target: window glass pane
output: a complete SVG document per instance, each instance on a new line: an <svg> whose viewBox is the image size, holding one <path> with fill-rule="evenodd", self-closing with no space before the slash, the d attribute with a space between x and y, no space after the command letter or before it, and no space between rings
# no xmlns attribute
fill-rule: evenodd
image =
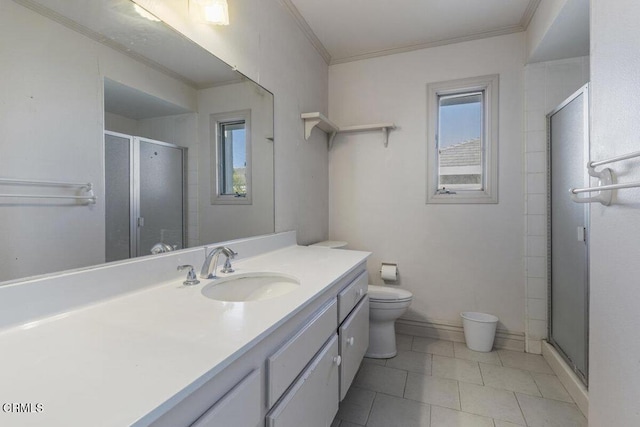
<svg viewBox="0 0 640 427"><path fill-rule="evenodd" d="M220 166L220 187L219 191L221 195L234 195L238 197L246 197L247 191L247 179L246 174L247 170L246 159L246 133L244 120L220 124L220 157L221 161Z"/></svg>
<svg viewBox="0 0 640 427"><path fill-rule="evenodd" d="M438 96L438 188L452 190L483 190L483 133L483 92L466 93Z"/></svg>

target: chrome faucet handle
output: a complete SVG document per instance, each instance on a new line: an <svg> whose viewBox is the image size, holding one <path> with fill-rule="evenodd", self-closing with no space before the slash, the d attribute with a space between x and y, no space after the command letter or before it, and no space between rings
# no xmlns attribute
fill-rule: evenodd
<svg viewBox="0 0 640 427"><path fill-rule="evenodd" d="M239 254L230 248L229 247L225 247L223 248L223 252L227 257L227 259L233 259Z"/></svg>
<svg viewBox="0 0 640 427"><path fill-rule="evenodd" d="M236 255L231 255L233 256L228 256L225 261L223 268L221 270L222 273L232 273L236 270L233 269L230 260Z"/></svg>
<svg viewBox="0 0 640 427"><path fill-rule="evenodd" d="M189 269L188 273L187 274L187 278L183 283L184 285L189 286L195 285L200 283L200 282L197 278L196 274L192 265L179 265L177 268L178 271L181 271L185 269Z"/></svg>

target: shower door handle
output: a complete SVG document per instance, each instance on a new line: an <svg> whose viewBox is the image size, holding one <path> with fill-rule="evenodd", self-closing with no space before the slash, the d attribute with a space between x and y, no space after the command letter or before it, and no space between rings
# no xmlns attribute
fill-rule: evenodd
<svg viewBox="0 0 640 427"><path fill-rule="evenodd" d="M577 241L582 242L586 242L586 228L583 226L578 226L577 229Z"/></svg>

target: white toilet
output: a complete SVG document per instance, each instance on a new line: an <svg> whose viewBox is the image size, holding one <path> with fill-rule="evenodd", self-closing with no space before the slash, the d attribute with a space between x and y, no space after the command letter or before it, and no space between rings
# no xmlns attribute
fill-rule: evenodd
<svg viewBox="0 0 640 427"><path fill-rule="evenodd" d="M395 330L395 320L399 318L407 309L410 305L413 297L412 293L406 290L395 287L387 286L379 286L369 284L368 289L370 313L369 338L369 346L365 357L374 358L389 358L393 357L397 354ZM314 246L328 248L345 248L348 242L340 241L324 241L311 245Z"/></svg>
<svg viewBox="0 0 640 427"><path fill-rule="evenodd" d="M365 356L371 358L389 358L393 357L397 354L395 330L394 323L405 312L411 303L413 296L411 292L395 287L386 286L368 285L368 292L370 303L370 313L369 346Z"/></svg>

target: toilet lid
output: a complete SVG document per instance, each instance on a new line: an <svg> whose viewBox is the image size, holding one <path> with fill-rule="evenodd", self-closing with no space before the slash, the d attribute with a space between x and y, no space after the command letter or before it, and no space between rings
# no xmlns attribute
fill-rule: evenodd
<svg viewBox="0 0 640 427"><path fill-rule="evenodd" d="M370 300L395 301L403 301L412 299L412 293L406 290L395 287L386 286L368 285L368 293Z"/></svg>
<svg viewBox="0 0 640 427"><path fill-rule="evenodd" d="M318 247L322 247L336 249L343 248L347 246L347 242L345 241L333 241L329 240L327 241L323 241L310 245L311 246Z"/></svg>

